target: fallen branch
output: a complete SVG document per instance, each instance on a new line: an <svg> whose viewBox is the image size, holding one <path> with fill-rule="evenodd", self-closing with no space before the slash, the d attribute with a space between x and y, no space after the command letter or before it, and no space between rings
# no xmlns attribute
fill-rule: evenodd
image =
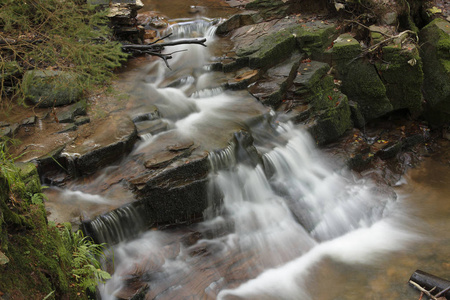
<svg viewBox="0 0 450 300"><path fill-rule="evenodd" d="M207 38L195 39L181 39L169 42L157 43L162 40L172 35L170 34L166 36L157 40L152 43L143 45L138 44L134 44L122 45L122 50L126 52L130 52L140 54L147 54L159 57L163 59L167 67L170 69L170 67L167 60L172 58L172 54L180 52L186 51L188 50L181 50L170 53L165 54L161 53L165 46L173 46L187 44L198 44L207 47L205 44Z"/></svg>
<svg viewBox="0 0 450 300"><path fill-rule="evenodd" d="M415 282L411 280L410 279L409 283L426 295L431 299L434 300L438 300L438 298L437 298L430 293L434 288L429 291L425 289Z"/></svg>
<svg viewBox="0 0 450 300"><path fill-rule="evenodd" d="M367 54L372 52L374 51L386 43L398 38L402 37L402 35L407 34L411 34L415 35L416 39L417 42L418 40L418 38L416 33L410 30L406 30L398 34L385 39L378 43L371 46L366 49L359 55L348 62L348 64L350 64L356 60L367 55Z"/></svg>

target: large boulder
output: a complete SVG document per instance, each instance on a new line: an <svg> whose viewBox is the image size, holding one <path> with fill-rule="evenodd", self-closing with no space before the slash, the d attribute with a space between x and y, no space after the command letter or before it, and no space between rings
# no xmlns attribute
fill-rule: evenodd
<svg viewBox="0 0 450 300"><path fill-rule="evenodd" d="M38 107L50 107L67 105L76 102L81 99L83 93L81 86L77 84L77 75L68 72L47 70L33 70L25 72L22 83L22 89L27 100Z"/></svg>
<svg viewBox="0 0 450 300"><path fill-rule="evenodd" d="M333 61L336 65L342 84L342 92L348 96L348 98L358 104L365 119L367 121L377 118L386 114L393 110L393 106L386 95L386 88L377 72L375 66L360 57L361 53L361 47L358 41L348 34L343 34L336 39L332 49L333 55Z"/></svg>
<svg viewBox="0 0 450 300"><path fill-rule="evenodd" d="M450 23L442 19L436 19L420 31L421 55L423 61L424 83L423 88L427 105L425 115L429 122L434 126L438 126L450 121Z"/></svg>
<svg viewBox="0 0 450 300"><path fill-rule="evenodd" d="M408 109L412 115L417 115L422 112L422 88L423 80L422 61L420 57L419 52L416 46L412 44L403 47L398 44L383 47L382 61L376 64L377 71L386 88L386 94L392 105L394 110L403 109Z"/></svg>

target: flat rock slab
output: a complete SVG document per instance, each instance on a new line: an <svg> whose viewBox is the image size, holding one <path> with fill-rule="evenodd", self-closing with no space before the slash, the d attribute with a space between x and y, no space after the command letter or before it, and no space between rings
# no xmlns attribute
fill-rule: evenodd
<svg viewBox="0 0 450 300"><path fill-rule="evenodd" d="M101 167L108 165L121 157L126 153L130 151L137 137L137 131L135 126L130 118L121 116L113 116L103 121L101 125L97 127L95 132L81 144L69 148L62 154L74 162L76 171L82 174L89 174L94 172Z"/></svg>

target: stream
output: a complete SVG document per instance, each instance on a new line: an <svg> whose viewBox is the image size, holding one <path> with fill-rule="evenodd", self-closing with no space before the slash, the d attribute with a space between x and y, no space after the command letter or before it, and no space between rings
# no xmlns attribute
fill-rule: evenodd
<svg viewBox="0 0 450 300"><path fill-rule="evenodd" d="M189 14L189 1L159 1L146 3L149 9L157 9L173 19L167 32L174 33L170 38L206 37L208 48L197 45L181 45L165 50L171 52L181 50L169 62L172 71L159 59L150 60L132 70L138 79L130 92L136 100L126 107L131 117L151 104L157 107L167 131L194 141L198 153L208 152L209 168L208 183L210 192L223 195L221 206L211 202L200 223L163 230L155 229L140 233L131 224L129 229L119 228L122 242L112 246L114 262L106 267L113 272L111 279L99 288L101 299L131 298L135 293L145 294L147 299L306 299L323 300L344 299L418 299L419 295L407 285L408 277L418 268L444 277L449 271L450 237L448 233L450 206L445 200L450 191L448 162L442 163L428 158L420 168L411 170L398 184L394 191L380 191L377 184L339 167L317 149L305 129L283 121L283 117L263 106L247 92L222 90L221 84L226 79L224 73L211 71L207 66L228 44L214 35L217 17L228 13L218 1L204 0L190 4L206 7L202 17ZM107 168L99 179L87 183L89 193L72 190L58 191L62 195L86 204L85 211L95 212L110 205L110 199L117 199L116 206L129 201L131 194L116 193L105 198L94 186L115 172ZM158 142L158 134L143 134L129 157L141 154ZM238 141L245 140L245 132L251 133L255 148L228 143L233 134ZM128 168L132 159L125 158L118 167ZM130 231L136 236L130 240Z"/></svg>

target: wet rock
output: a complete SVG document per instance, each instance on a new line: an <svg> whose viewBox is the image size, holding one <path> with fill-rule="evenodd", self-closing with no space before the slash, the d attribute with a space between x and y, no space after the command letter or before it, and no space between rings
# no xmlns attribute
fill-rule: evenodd
<svg viewBox="0 0 450 300"><path fill-rule="evenodd" d="M426 101L426 107L425 116L432 126L439 126L450 120L450 42L450 22L442 19L436 19L421 30L419 34L421 45L421 56L423 61L424 83L423 87Z"/></svg>
<svg viewBox="0 0 450 300"><path fill-rule="evenodd" d="M254 96L260 100L263 104L276 107L282 100L295 77L301 60L303 56L298 53L294 53L288 60L268 70L261 80L258 81L249 87L249 92Z"/></svg>
<svg viewBox="0 0 450 300"><path fill-rule="evenodd" d="M131 119L132 117L133 122L137 123L145 121L149 121L158 119L161 117L157 107L154 105L148 105L145 107L140 107L139 109L141 112L133 114L132 113ZM142 110L146 111L142 113Z"/></svg>
<svg viewBox="0 0 450 300"><path fill-rule="evenodd" d="M217 27L216 34L222 35L228 33L233 30L241 27L254 24L258 22L258 15L253 11L246 11L242 13L234 15L225 21L223 22Z"/></svg>
<svg viewBox="0 0 450 300"><path fill-rule="evenodd" d="M75 124L69 124L67 125L61 130L57 132L59 134L75 131L78 129L77 125Z"/></svg>
<svg viewBox="0 0 450 300"><path fill-rule="evenodd" d="M81 99L82 93L82 89L76 82L76 75L68 72L44 70L34 70L25 72L22 83L22 86L26 99L38 107L50 107L68 105Z"/></svg>
<svg viewBox="0 0 450 300"><path fill-rule="evenodd" d="M74 122L75 117L79 116L86 115L86 112L87 104L86 100L82 100L76 103L62 108L57 110L56 117L59 123L70 123Z"/></svg>
<svg viewBox="0 0 450 300"><path fill-rule="evenodd" d="M408 109L412 115L417 115L422 112L422 87L423 81L422 60L419 55L419 52L416 46L412 44L404 46L397 44L383 47L382 62L375 64L378 72L386 88L386 94L393 107L394 110L403 109Z"/></svg>
<svg viewBox="0 0 450 300"><path fill-rule="evenodd" d="M377 154L380 158L385 160L388 159L393 158L401 151L402 147L402 143L400 142L390 142L377 152Z"/></svg>
<svg viewBox="0 0 450 300"><path fill-rule="evenodd" d="M121 157L126 153L130 151L137 137L136 127L130 118L126 117L115 116L107 119L96 130L93 134L80 145L75 145L75 147L65 150L64 154L68 160L72 160L75 169L80 175L89 174L104 166L112 163Z"/></svg>
<svg viewBox="0 0 450 300"><path fill-rule="evenodd" d="M144 121L136 123L136 125L138 132L139 136L143 137L141 136L148 134L154 135L167 130L169 125L161 119L156 119L158 120L154 120Z"/></svg>
<svg viewBox="0 0 450 300"><path fill-rule="evenodd" d="M233 74L233 78L229 80L228 81L225 86L225 88L237 90L235 89L244 89L259 79L261 75L261 71L259 70L254 70L247 67L242 69L241 69L236 72Z"/></svg>
<svg viewBox="0 0 450 300"><path fill-rule="evenodd" d="M76 117L74 120L74 124L78 126L89 123L90 121L90 117L86 116L82 116L80 117Z"/></svg>
<svg viewBox="0 0 450 300"><path fill-rule="evenodd" d="M142 25L146 29L150 28L153 29L160 29L167 28L168 24L168 20L167 19L156 12L152 11L145 11L147 12L138 13L136 18L138 23L138 24Z"/></svg>

